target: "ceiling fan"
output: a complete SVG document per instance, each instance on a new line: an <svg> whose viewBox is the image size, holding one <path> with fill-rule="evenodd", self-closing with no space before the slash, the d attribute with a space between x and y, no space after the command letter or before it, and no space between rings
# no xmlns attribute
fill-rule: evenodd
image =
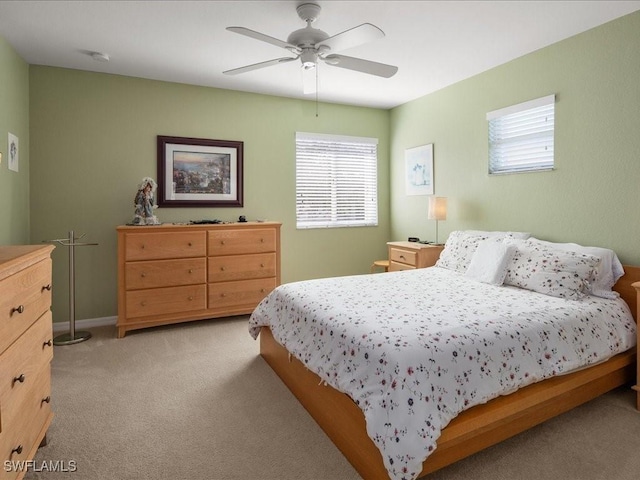
<svg viewBox="0 0 640 480"><path fill-rule="evenodd" d="M333 53L357 46L384 37L384 32L373 24L365 23L335 35L331 36L319 29L312 27L312 23L317 19L322 8L314 3L303 3L296 8L298 16L307 23L306 27L292 32L285 41L242 27L227 27L227 30L259 40L288 50L294 56L282 57L225 71L223 73L229 75L234 75L300 59L302 64L304 93L315 93L316 82L308 74L317 72L316 66L320 60L328 65L386 78L392 77L397 71L398 67L359 58Z"/></svg>

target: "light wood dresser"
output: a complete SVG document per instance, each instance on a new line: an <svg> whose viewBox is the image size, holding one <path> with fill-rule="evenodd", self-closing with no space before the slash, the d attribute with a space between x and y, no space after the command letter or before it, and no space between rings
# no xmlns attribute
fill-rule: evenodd
<svg viewBox="0 0 640 480"><path fill-rule="evenodd" d="M33 458L38 447L46 442L46 432L54 416L50 407L51 395L51 372L50 365L53 355L51 301L51 286L52 268L51 253L53 246L25 246L0 246L0 448L2 459L0 470L0 479L21 479L26 472L24 462Z"/></svg>
<svg viewBox="0 0 640 480"><path fill-rule="evenodd" d="M122 338L127 331L167 324L251 313L262 299L280 283L280 222L247 222L243 223L200 225L167 224L155 226L118 226L118 337Z"/></svg>
<svg viewBox="0 0 640 480"><path fill-rule="evenodd" d="M420 268L426 268L434 265L438 259L445 245L422 244L417 242L400 241L396 242L387 242L388 250L389 265L388 272Z"/></svg>

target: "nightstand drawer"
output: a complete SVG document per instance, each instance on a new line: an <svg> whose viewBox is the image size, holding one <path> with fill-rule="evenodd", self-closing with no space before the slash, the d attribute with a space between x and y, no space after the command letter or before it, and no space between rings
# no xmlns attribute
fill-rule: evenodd
<svg viewBox="0 0 640 480"><path fill-rule="evenodd" d="M390 262L388 272L418 268L426 268L434 265L443 249L443 245L424 244L416 242L400 241L398 242L387 242L388 252Z"/></svg>
<svg viewBox="0 0 640 480"><path fill-rule="evenodd" d="M390 261L389 270L387 270L391 272L395 271L412 270L418 268L413 265Z"/></svg>
<svg viewBox="0 0 640 480"><path fill-rule="evenodd" d="M393 247L390 247L389 252L389 257L391 262L401 263L415 267L416 266L417 252L413 251L406 250Z"/></svg>

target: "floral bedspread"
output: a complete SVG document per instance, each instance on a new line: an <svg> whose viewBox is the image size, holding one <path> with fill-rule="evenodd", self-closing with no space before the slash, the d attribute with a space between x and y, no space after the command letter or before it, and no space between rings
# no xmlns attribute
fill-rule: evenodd
<svg viewBox="0 0 640 480"><path fill-rule="evenodd" d="M327 383L350 396L364 412L368 434L379 448L391 479L414 479L419 474L423 462L435 449L442 429L461 411L531 383L604 360L635 345L635 324L627 305L621 300L610 300L589 296L581 300L568 300L507 286L494 286L477 282L447 269L435 267L409 271L314 280L281 285L262 301L251 315L248 331L256 339L262 326L269 326L276 340Z"/></svg>

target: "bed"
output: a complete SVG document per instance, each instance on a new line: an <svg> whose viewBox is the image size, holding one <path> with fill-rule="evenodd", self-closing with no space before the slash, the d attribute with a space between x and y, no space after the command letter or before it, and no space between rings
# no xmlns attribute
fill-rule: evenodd
<svg viewBox="0 0 640 480"><path fill-rule="evenodd" d="M569 244L554 244L507 232L452 232L436 267L411 271L314 280L281 285L254 310L249 323L251 335L260 337L260 353L364 478L414 479L436 470L509 437L630 381L635 377L635 332L636 293L631 284L640 280L640 268L622 267L612 251Z"/></svg>

